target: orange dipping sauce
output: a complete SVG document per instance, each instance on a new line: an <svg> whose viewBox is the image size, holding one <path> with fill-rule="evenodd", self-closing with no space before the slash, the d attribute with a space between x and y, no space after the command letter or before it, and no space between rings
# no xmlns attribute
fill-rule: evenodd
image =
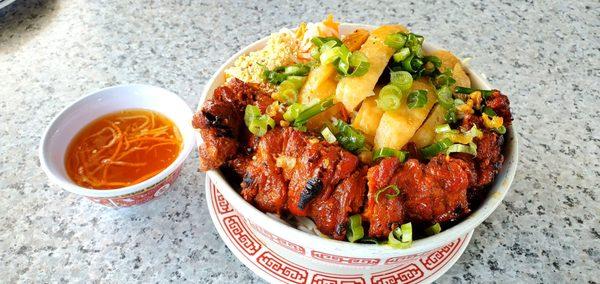
<svg viewBox="0 0 600 284"><path fill-rule="evenodd" d="M137 184L154 176L169 166L177 157L182 147L182 137L174 123L160 113L143 109L130 109L109 114L95 120L81 130L70 143L65 156L65 167L70 178L79 186L95 189L114 189Z"/></svg>

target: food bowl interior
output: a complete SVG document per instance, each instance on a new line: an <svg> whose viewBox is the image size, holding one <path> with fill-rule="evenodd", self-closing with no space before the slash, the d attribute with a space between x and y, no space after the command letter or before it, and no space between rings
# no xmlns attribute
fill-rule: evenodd
<svg viewBox="0 0 600 284"><path fill-rule="evenodd" d="M411 247L407 249L395 249L385 246L352 243L327 239L301 231L293 227L263 213L244 200L234 188L237 186L230 186L220 171L209 171L207 174L220 190L221 193L237 211L247 219L277 235L302 245L334 253L341 253L345 255L354 257L391 256L401 256L422 253L438 248L458 238L471 231L488 217L502 201L509 188L515 173L518 159L517 138L513 125L507 129L504 153L505 161L502 169L490 187L487 197L475 211L465 219L450 228L445 229L439 234L414 241ZM268 38L264 38L251 44L234 55L222 65L207 84L204 89L198 108L202 107L204 101L212 96L215 89L225 83L224 70L231 66L237 58L244 54L263 48L266 44ZM464 66L467 73L470 77L473 88L484 89L493 89L485 79L471 70L468 66ZM340 24L341 35L348 34L358 28L373 29L371 25L345 24ZM440 49L434 45L428 43L427 38L423 46L424 50L429 52ZM198 133L197 143L203 143Z"/></svg>
<svg viewBox="0 0 600 284"><path fill-rule="evenodd" d="M135 188L153 184L154 179L163 173L171 171L187 157L195 144L195 134L190 122L193 115L188 105L176 95L161 88L145 85L132 84L106 88L83 97L62 111L50 125L42 139L40 154L42 166L52 180L70 191L83 195L100 197L126 193L135 191ZM149 109L163 114L175 123L183 138L183 146L177 159L166 169L162 173L137 185L117 189L105 190L91 190L75 185L68 176L65 167L65 154L70 142L81 129L96 119L104 115L124 109Z"/></svg>

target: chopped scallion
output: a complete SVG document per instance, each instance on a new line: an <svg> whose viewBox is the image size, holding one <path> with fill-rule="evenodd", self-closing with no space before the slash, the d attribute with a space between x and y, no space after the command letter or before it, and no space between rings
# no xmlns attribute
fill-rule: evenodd
<svg viewBox="0 0 600 284"><path fill-rule="evenodd" d="M402 98L403 98L401 89L395 85L391 84L388 84L381 89L378 97L376 100L377 106L381 109L385 111L389 111L398 109L402 103Z"/></svg>
<svg viewBox="0 0 600 284"><path fill-rule="evenodd" d="M389 245L395 248L401 248L401 249L410 247L412 243L412 223L406 223L397 228L390 232L388 239L388 245Z"/></svg>
<svg viewBox="0 0 600 284"><path fill-rule="evenodd" d="M347 231L347 237L348 241L352 242L356 242L358 240L363 238L364 236L364 229L362 225L362 218L360 214L356 214L349 217L349 227Z"/></svg>
<svg viewBox="0 0 600 284"><path fill-rule="evenodd" d="M307 108L300 112L294 122L294 127L299 127L304 126L309 119L313 117L326 110L334 105L333 100L332 98L327 98Z"/></svg>
<svg viewBox="0 0 600 284"><path fill-rule="evenodd" d="M374 161L380 158L389 157L396 157L401 161L399 162L404 162L405 159L408 154L408 152L394 149L386 147L384 147L374 151L372 160L373 159Z"/></svg>
<svg viewBox="0 0 600 284"><path fill-rule="evenodd" d="M397 71L393 72L394 71L390 72L390 83L397 87L402 91L408 91L412 87L413 81L412 75L408 72L404 71Z"/></svg>
<svg viewBox="0 0 600 284"><path fill-rule="evenodd" d="M407 36L401 33L394 33L396 34L392 34L388 35L384 41L385 44L395 49L400 49L404 47L407 40Z"/></svg>
<svg viewBox="0 0 600 284"><path fill-rule="evenodd" d="M420 108L426 105L428 100L427 97L427 91L425 90L416 90L409 93L409 94L407 98L407 105L409 109L410 109Z"/></svg>
<svg viewBox="0 0 600 284"><path fill-rule="evenodd" d="M267 131L269 126L274 129L275 123L273 119L267 115L261 115L260 110L257 106L251 105L247 105L245 111L244 117L244 121L250 132L259 137L264 135Z"/></svg>
<svg viewBox="0 0 600 284"><path fill-rule="evenodd" d="M454 143L450 140L451 139L445 138L433 144L428 146L421 149L421 152L424 157L428 159L431 158L444 151Z"/></svg>
<svg viewBox="0 0 600 284"><path fill-rule="evenodd" d="M435 224L425 229L425 233L429 236L434 235L440 233L442 229L440 224L438 223Z"/></svg>
<svg viewBox="0 0 600 284"><path fill-rule="evenodd" d="M332 132L328 127L325 127L321 132L321 133L324 138L328 143L332 143L336 142L336 138L334 134Z"/></svg>
<svg viewBox="0 0 600 284"><path fill-rule="evenodd" d="M394 191L393 193L388 193L384 196L389 200L390 200L396 197L400 194L400 189L395 185L389 185L385 187L378 190L375 195L375 201L378 205L379 201L379 197L381 193L389 191L390 189Z"/></svg>

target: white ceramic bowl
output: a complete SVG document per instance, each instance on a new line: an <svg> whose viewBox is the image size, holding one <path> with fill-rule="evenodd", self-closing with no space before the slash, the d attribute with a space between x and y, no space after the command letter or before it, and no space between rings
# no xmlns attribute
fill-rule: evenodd
<svg viewBox="0 0 600 284"><path fill-rule="evenodd" d="M112 207L126 207L147 202L167 191L180 172L181 166L195 145L195 134L190 122L193 114L190 108L183 100L173 93L161 88L147 85L135 84L110 87L93 92L81 98L63 110L55 117L47 128L42 138L39 150L41 166L51 181L70 192L87 197L95 202ZM183 138L183 147L175 161L165 169L155 176L138 184L122 188L105 190L95 190L82 187L74 183L68 176L66 172L64 159L66 150L73 137L90 122L104 115L121 110L133 108L154 110L164 115L174 122L180 131Z"/></svg>
<svg viewBox="0 0 600 284"><path fill-rule="evenodd" d="M327 239L303 232L263 213L242 198L238 192L231 186L220 172L215 170L207 172L208 176L231 206L244 217L254 231L259 231L257 235L264 243L274 245L278 253L297 263L305 263L313 266L322 265L323 269L332 264L339 265L352 265L357 269L369 267L376 265L388 265L396 262L392 260L417 258L425 254L433 252L451 242L469 233L485 220L498 206L509 189L516 170L518 157L517 138L513 127L509 127L507 131L504 153L505 161L502 169L489 191L488 195L479 208L464 220L451 228L447 228L439 234L414 241L411 247L407 249L394 249L387 246L383 246L345 242ZM224 83L224 70L231 65L241 55L260 49L266 45L267 37L249 45L234 55L226 61L206 84L198 107L201 108L205 100L211 97L215 88ZM474 88L487 89L492 89L485 79L475 73L466 66L466 71L470 77ZM373 29L370 25L347 24L340 24L341 35L347 34L358 28ZM285 243L303 248L302 253L290 254L290 250L283 248L281 240ZM439 49L426 42L431 39L427 38L423 49L430 51ZM200 144L202 137L197 137ZM273 239L280 239L275 243Z"/></svg>

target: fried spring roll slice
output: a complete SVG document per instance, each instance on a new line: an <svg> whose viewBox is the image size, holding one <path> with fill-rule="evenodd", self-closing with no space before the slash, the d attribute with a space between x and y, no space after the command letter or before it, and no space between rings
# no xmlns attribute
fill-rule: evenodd
<svg viewBox="0 0 600 284"><path fill-rule="evenodd" d="M336 75L337 73L333 64L328 64L324 65L321 65L312 70L308 75L307 80L302 89L299 96L300 102L306 104L315 99L323 99L335 94L337 83ZM358 50L367 39L369 35L369 31L362 29L358 29L344 38L343 44L347 46L350 51Z"/></svg>
<svg viewBox="0 0 600 284"><path fill-rule="evenodd" d="M427 78L421 78L413 82L411 90L427 90L427 102L422 108L409 109L405 102L399 109L385 112L382 116L379 123L374 140L375 148L389 147L395 149L401 149L413 136L417 130L423 123L436 101L436 95L435 90Z"/></svg>
<svg viewBox="0 0 600 284"><path fill-rule="evenodd" d="M358 77L348 77L342 78L338 84L336 91L336 99L344 104L347 111L352 112L373 90L379 78L383 72L395 50L384 43L386 37L391 34L399 32L403 32L407 33L408 31L405 27L398 25L386 25L373 30L366 42L361 46L360 51L366 55L370 64L370 67L367 73Z"/></svg>
<svg viewBox="0 0 600 284"><path fill-rule="evenodd" d="M447 112L445 108L438 104L436 104L431 111L429 115L425 121L410 140L412 142L419 148L425 147L434 143L435 137L435 128L439 125L446 123L444 117Z"/></svg>
<svg viewBox="0 0 600 284"><path fill-rule="evenodd" d="M381 118L384 112L379 108L377 106L376 100L377 96L372 96L364 100L356 116L353 121L352 126L357 129L363 132L369 143L373 145L374 138ZM375 90L375 93L378 94L380 90Z"/></svg>

